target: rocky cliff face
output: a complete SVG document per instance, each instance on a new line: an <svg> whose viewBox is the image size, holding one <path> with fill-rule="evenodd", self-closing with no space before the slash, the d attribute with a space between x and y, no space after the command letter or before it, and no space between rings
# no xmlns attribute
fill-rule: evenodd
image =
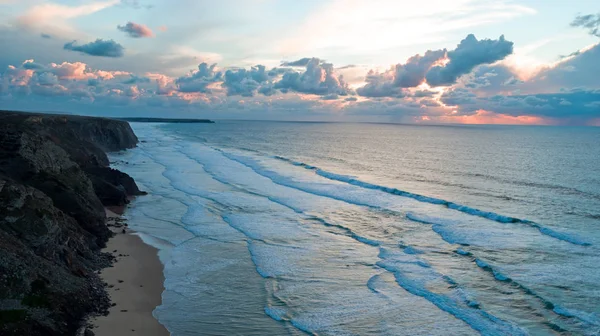
<svg viewBox="0 0 600 336"><path fill-rule="evenodd" d="M96 271L110 264L110 256L98 252L111 235L105 224L104 205L125 205L129 196L141 193L130 176L108 167L108 159L105 152L135 147L137 139L127 122L99 118L4 112L0 112L0 335L63 335L74 334L85 314L104 311L109 303Z"/></svg>

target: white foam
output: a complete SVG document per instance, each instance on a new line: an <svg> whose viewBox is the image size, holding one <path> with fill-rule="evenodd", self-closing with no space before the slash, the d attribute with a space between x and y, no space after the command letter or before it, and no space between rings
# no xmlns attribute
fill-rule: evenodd
<svg viewBox="0 0 600 336"><path fill-rule="evenodd" d="M278 159L286 161L298 166L314 171L319 175L329 179L346 183L368 189L377 190L399 196L411 198L419 201L439 205L444 205L450 208L467 214L484 218L501 223L519 223L534 227L538 229L540 233L567 242L578 245L587 246L591 244L574 235L560 232L527 220L503 215L492 212L480 210L453 202L437 198L420 195L394 188L379 185L359 180L355 177L346 175L342 175L331 172L325 171L317 167L287 159L282 157L277 157Z"/></svg>

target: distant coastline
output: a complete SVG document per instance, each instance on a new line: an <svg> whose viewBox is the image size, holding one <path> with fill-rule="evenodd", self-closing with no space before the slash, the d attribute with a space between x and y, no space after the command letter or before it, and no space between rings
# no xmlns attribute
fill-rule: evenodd
<svg viewBox="0 0 600 336"><path fill-rule="evenodd" d="M127 117L123 118L113 118L119 120L130 122L136 122L157 123L215 123L214 121L206 119L191 119L169 118L160 118L138 117Z"/></svg>

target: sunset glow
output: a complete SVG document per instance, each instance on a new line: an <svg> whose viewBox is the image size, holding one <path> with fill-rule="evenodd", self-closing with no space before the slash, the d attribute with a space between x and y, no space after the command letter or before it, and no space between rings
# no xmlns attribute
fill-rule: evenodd
<svg viewBox="0 0 600 336"><path fill-rule="evenodd" d="M5 108L30 110L85 111L91 114L135 115L140 114L160 115L167 110L170 115L222 118L236 118L254 115L258 118L289 118L294 114L303 120L318 119L329 120L328 110L335 119L371 121L534 124L567 123L595 124L599 113L600 85L595 74L599 73L600 44L589 24L572 24L571 10L590 11L585 1L575 1L561 17L544 6L512 1L486 1L463 0L450 4L444 1L425 0L417 4L384 0L329 0L318 3L228 0L212 4L216 17L190 14L206 9L191 2L181 6L161 0L100 0L77 4L64 0L42 2L0 2L5 25L0 28L0 43L9 47L0 57L0 100ZM549 25L534 32L526 28L528 24ZM303 115L286 113L289 109L306 111ZM268 15L273 20L257 20Z"/></svg>

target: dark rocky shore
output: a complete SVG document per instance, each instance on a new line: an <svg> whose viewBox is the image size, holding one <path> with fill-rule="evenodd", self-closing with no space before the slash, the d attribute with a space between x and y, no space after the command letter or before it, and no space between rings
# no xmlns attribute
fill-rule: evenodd
<svg viewBox="0 0 600 336"><path fill-rule="evenodd" d="M120 171L109 168L109 161L105 153L135 147L138 140L127 122L102 118L62 115L36 114L0 111L0 335L74 335L87 315L106 312L110 304L104 285L98 275L101 269L110 265L113 257L100 251L112 234L106 224L105 206L121 206L128 203L128 196L142 194L132 178Z"/></svg>

